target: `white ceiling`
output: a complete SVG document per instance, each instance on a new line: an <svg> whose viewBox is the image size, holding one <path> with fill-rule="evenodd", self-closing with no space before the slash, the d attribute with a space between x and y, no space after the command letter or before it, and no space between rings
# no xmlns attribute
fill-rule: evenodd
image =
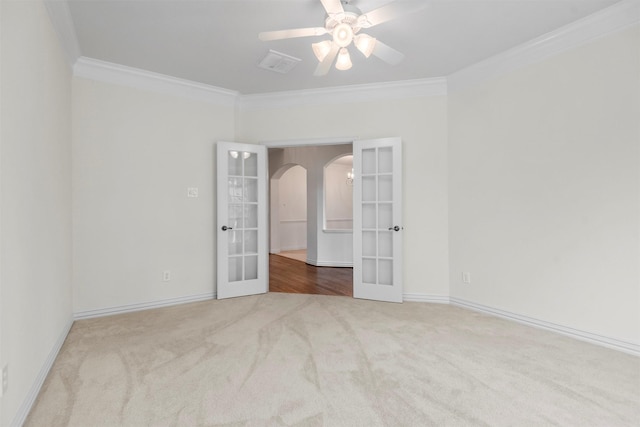
<svg viewBox="0 0 640 427"><path fill-rule="evenodd" d="M570 23L611 5L620 0L395 0L399 2L419 1L429 5L425 9L370 28L366 32L405 54L405 60L396 66L391 66L374 57L366 59L352 48L353 69L341 72L334 68L324 77L313 77L317 61L309 45L330 36L263 42L258 40L258 32L294 28L323 26L325 13L319 0L68 0L69 6L81 52L83 56L177 77L249 94L439 77L447 75ZM300 58L302 62L287 75L258 68L257 64L271 49ZM390 0L352 0L351 4L366 12L390 2Z"/></svg>

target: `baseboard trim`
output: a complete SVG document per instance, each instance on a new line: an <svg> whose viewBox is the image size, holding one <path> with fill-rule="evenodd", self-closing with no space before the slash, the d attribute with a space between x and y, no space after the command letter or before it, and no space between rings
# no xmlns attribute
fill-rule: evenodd
<svg viewBox="0 0 640 427"><path fill-rule="evenodd" d="M69 319L49 353L28 393L15 416L13 422L9 425L12 426L19 427L23 425L36 399L47 376L73 324L73 319Z"/></svg>
<svg viewBox="0 0 640 427"><path fill-rule="evenodd" d="M351 262L333 261L320 261L312 259L307 258L306 263L314 266L321 267L353 267L353 263Z"/></svg>
<svg viewBox="0 0 640 427"><path fill-rule="evenodd" d="M151 309L171 306L181 304L208 300L217 298L215 292L209 292L207 293L199 294L173 298L159 300L142 303L130 304L100 309L83 311L74 313L73 318L77 320L107 316L125 313Z"/></svg>
<svg viewBox="0 0 640 427"><path fill-rule="evenodd" d="M305 249L306 251L307 247L306 245L302 246L298 245L293 245L295 246L285 246L281 247L279 252L288 251L300 250Z"/></svg>
<svg viewBox="0 0 640 427"><path fill-rule="evenodd" d="M423 302L430 303L449 304L450 300L449 296L445 295L433 295L429 294L409 293L403 293L403 301L412 302Z"/></svg>
<svg viewBox="0 0 640 427"><path fill-rule="evenodd" d="M453 305L510 320L530 326L555 332L576 339L623 352L631 355L640 356L640 345L615 339L568 327L518 314L495 308L486 306L454 297L450 297L450 303Z"/></svg>

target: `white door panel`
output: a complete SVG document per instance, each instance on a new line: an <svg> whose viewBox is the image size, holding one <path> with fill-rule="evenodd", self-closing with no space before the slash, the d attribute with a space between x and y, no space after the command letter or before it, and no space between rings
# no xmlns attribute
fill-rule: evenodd
<svg viewBox="0 0 640 427"><path fill-rule="evenodd" d="M402 155L400 138L386 138L373 140L354 141L354 215L353 222L354 258L354 297L359 298L393 302L402 302L402 185Z"/></svg>
<svg viewBox="0 0 640 427"><path fill-rule="evenodd" d="M217 299L264 293L268 291L267 210L267 170L266 147L257 145L226 142L218 142L217 147Z"/></svg>

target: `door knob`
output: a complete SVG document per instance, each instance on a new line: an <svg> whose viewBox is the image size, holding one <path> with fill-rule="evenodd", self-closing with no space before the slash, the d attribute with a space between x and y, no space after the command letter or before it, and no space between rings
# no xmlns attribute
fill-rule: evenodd
<svg viewBox="0 0 640 427"><path fill-rule="evenodd" d="M228 227L225 225L224 225L221 227L222 231L232 230L233 229L232 227Z"/></svg>
<svg viewBox="0 0 640 427"><path fill-rule="evenodd" d="M391 227L389 227L389 230L392 231L392 230L397 232L398 231L401 229L400 227L396 225L397 226Z"/></svg>

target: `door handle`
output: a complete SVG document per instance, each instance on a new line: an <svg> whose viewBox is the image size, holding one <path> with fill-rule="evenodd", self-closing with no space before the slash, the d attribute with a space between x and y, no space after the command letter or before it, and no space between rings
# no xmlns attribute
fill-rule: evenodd
<svg viewBox="0 0 640 427"><path fill-rule="evenodd" d="M225 225L224 224L221 228L222 231L232 230L233 229L232 227L228 227Z"/></svg>
<svg viewBox="0 0 640 427"><path fill-rule="evenodd" d="M401 228L400 227L396 225L397 226L391 227L390 226L388 230L391 231L400 231Z"/></svg>

